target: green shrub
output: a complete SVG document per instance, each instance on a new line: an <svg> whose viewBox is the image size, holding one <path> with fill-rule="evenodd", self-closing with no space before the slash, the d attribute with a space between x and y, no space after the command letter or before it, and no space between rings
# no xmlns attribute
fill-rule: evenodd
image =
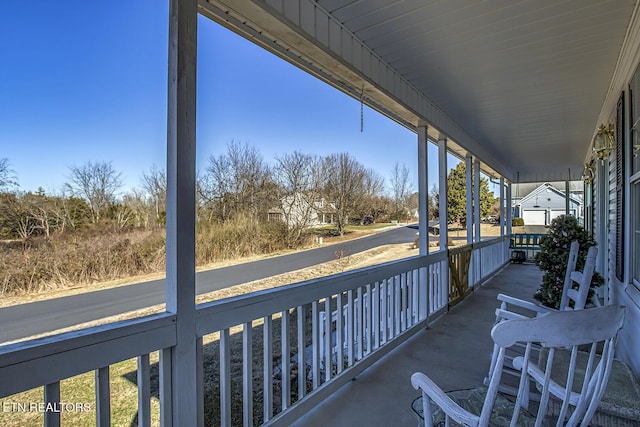
<svg viewBox="0 0 640 427"><path fill-rule="evenodd" d="M588 248L595 245L595 241L583 227L579 225L575 217L562 215L552 221L548 234L541 239L540 250L536 255L535 262L543 272L543 280L540 288L534 293L534 298L546 306L557 309L560 304L570 249L572 241L578 241L580 247L576 267L580 272L584 267ZM593 296L595 288L603 284L604 280L599 273L594 272L588 296L588 300Z"/></svg>
<svg viewBox="0 0 640 427"><path fill-rule="evenodd" d="M522 218L512 218L512 226L524 226L524 219Z"/></svg>

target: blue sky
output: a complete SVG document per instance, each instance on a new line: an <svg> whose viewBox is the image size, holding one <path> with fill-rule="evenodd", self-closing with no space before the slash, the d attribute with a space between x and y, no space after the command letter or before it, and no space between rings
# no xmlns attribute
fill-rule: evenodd
<svg viewBox="0 0 640 427"><path fill-rule="evenodd" d="M3 65L0 69L0 158L8 158L23 191L32 191L41 186L48 192L60 191L67 177L70 166L92 161L109 161L124 176L127 188L138 187L140 175L154 165L164 168L166 139L166 77L167 71L168 1L142 0L127 2L36 1L30 2L1 2L0 9L3 23L0 29ZM269 163L275 156L296 150L320 155L348 151L363 164L388 177L396 161L410 168L413 182L417 186L416 135L365 106L364 131L360 130L360 103L205 18L199 17L197 125L198 167L203 169L210 155L218 155L226 151L227 144L233 140L256 146ZM429 188L435 183L438 168L431 166L429 173ZM431 164L435 163L435 150L432 146L430 153Z"/></svg>

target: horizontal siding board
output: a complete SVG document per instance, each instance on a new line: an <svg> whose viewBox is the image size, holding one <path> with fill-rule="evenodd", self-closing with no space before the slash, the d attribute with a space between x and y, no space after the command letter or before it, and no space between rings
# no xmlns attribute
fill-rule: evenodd
<svg viewBox="0 0 640 427"><path fill-rule="evenodd" d="M298 26L300 25L300 1L287 1L279 0L283 2L284 16L288 19L294 24Z"/></svg>
<svg viewBox="0 0 640 427"><path fill-rule="evenodd" d="M316 7L311 3L306 1L301 3L300 14L300 28L309 35L315 34L315 13Z"/></svg>
<svg viewBox="0 0 640 427"><path fill-rule="evenodd" d="M328 20L329 45L329 49L337 55L340 56L342 52L341 51L342 28L336 21L332 20Z"/></svg>

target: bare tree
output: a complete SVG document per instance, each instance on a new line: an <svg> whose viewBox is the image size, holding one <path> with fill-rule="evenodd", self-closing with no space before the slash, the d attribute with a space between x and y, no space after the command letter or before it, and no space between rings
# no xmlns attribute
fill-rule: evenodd
<svg viewBox="0 0 640 427"><path fill-rule="evenodd" d="M225 220L241 212L248 212L254 219L272 201L270 197L270 171L258 150L253 146L232 141L227 148L227 153L218 157L210 156L209 163L199 183L199 191L202 199L216 210L221 219Z"/></svg>
<svg viewBox="0 0 640 427"><path fill-rule="evenodd" d="M330 200L335 203L337 212L336 225L340 234L344 235L344 227L348 224L350 216L362 209L362 204L367 195L370 195L379 184L379 180L370 176L371 171L367 171L358 161L347 153L340 153L330 155L325 158L326 189L326 193Z"/></svg>
<svg viewBox="0 0 640 427"><path fill-rule="evenodd" d="M164 169L158 169L155 164L148 172L143 172L141 179L141 183L143 188L149 196L154 210L156 223L163 222L162 220L166 211L166 173Z"/></svg>
<svg viewBox="0 0 640 427"><path fill-rule="evenodd" d="M37 223L31 215L28 201L24 194L14 193L5 193L0 195L0 231L6 236L19 238L24 242L35 233L38 227Z"/></svg>
<svg viewBox="0 0 640 427"><path fill-rule="evenodd" d="M17 185L17 180L7 158L0 158L0 193L8 190L12 187Z"/></svg>
<svg viewBox="0 0 640 427"><path fill-rule="evenodd" d="M122 204L117 206L116 215L116 219L120 228L125 228L132 225L136 227L141 227L148 228L153 217L158 223L160 219L157 208L158 206L157 201L152 195L152 205L150 206L147 198L143 191L134 189L122 198Z"/></svg>
<svg viewBox="0 0 640 427"><path fill-rule="evenodd" d="M88 204L91 212L92 220L94 223L100 220L106 213L108 209L115 201L116 195L123 185L123 179L122 174L116 171L110 162L88 162L80 166L69 166L70 172L69 181L66 185L73 195L83 198Z"/></svg>
<svg viewBox="0 0 640 427"><path fill-rule="evenodd" d="M403 163L401 167L397 161L391 173L391 192L395 210L394 214L397 220L406 215L408 199L413 189L413 185L410 180L410 171Z"/></svg>
<svg viewBox="0 0 640 427"><path fill-rule="evenodd" d="M304 230L316 222L323 184L322 161L317 157L296 151L276 158L276 163L272 171L273 179L279 189L279 197L284 219L288 226L287 243L288 247L294 247L299 244Z"/></svg>

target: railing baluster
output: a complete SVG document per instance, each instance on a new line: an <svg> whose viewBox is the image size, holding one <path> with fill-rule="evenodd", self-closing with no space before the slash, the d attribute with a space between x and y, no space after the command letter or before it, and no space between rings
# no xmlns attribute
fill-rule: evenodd
<svg viewBox="0 0 640 427"><path fill-rule="evenodd" d="M373 329L372 333L373 347L375 349L379 348L380 342L380 283L376 281L373 287L373 292L371 301L372 305L372 317Z"/></svg>
<svg viewBox="0 0 640 427"><path fill-rule="evenodd" d="M196 379L197 399L198 399L196 408L197 410L197 422L199 427L204 427L204 352L203 337L198 337L196 340Z"/></svg>
<svg viewBox="0 0 640 427"><path fill-rule="evenodd" d="M226 427L231 427L231 385L230 352L230 334L229 329L225 329L220 332L220 338L219 342L220 346L220 410L221 426Z"/></svg>
<svg viewBox="0 0 640 427"><path fill-rule="evenodd" d="M304 306L297 306L297 330L298 376L298 400L302 399L306 393L306 351L305 328L305 313Z"/></svg>
<svg viewBox="0 0 640 427"><path fill-rule="evenodd" d="M381 284L380 290L381 302L381 334L380 341L382 346L387 340L387 326L388 322L387 313L387 304L388 300L387 295L387 279L384 279Z"/></svg>
<svg viewBox="0 0 640 427"><path fill-rule="evenodd" d="M412 285L410 281L410 272L406 272L401 275L403 282L403 289L402 293L403 297L402 309L404 314L403 319L404 324L403 331L407 329L411 326L412 298L412 290L411 292Z"/></svg>
<svg viewBox="0 0 640 427"><path fill-rule="evenodd" d="M150 383L150 361L149 354L139 355L137 359L137 375L138 397L138 425L141 427L150 427L151 423L150 408L150 400L151 396Z"/></svg>
<svg viewBox="0 0 640 427"><path fill-rule="evenodd" d="M356 313L356 339L358 351L358 360L362 359L364 355L363 330L363 298L362 287L357 287Z"/></svg>
<svg viewBox="0 0 640 427"><path fill-rule="evenodd" d="M60 403L60 382L55 382L44 386L44 403L46 408L50 407L57 408ZM47 410L44 414L44 427L60 427L60 411L51 411Z"/></svg>
<svg viewBox="0 0 640 427"><path fill-rule="evenodd" d="M172 427L173 423L172 396L171 356L171 348L167 348L159 351L159 388L160 410L160 423L161 427ZM197 388L200 396L203 391L202 387ZM200 369L198 362L196 365L196 369Z"/></svg>
<svg viewBox="0 0 640 427"><path fill-rule="evenodd" d="M273 350L272 335L272 318L271 315L264 317L263 330L263 363L264 367L263 382L264 421L265 423L271 419L273 411L273 377L272 354Z"/></svg>
<svg viewBox="0 0 640 427"><path fill-rule="evenodd" d="M349 366L353 366L355 360L354 347L354 326L355 320L354 305L353 290L349 290L347 293L347 342L348 364Z"/></svg>
<svg viewBox="0 0 640 427"><path fill-rule="evenodd" d="M289 310L284 310L281 314L281 374L281 403L283 411L289 407L291 402L291 398L290 385L291 385L290 374L290 315Z"/></svg>
<svg viewBox="0 0 640 427"><path fill-rule="evenodd" d="M110 385L109 366L95 370L95 387L96 421L96 427L106 427L111 425L110 416Z"/></svg>
<svg viewBox="0 0 640 427"><path fill-rule="evenodd" d="M320 384L320 341L321 339L319 331L319 312L318 301L313 301L312 304L312 371L313 375L312 380L312 386L313 390L317 389Z"/></svg>
<svg viewBox="0 0 640 427"><path fill-rule="evenodd" d="M364 339L366 342L366 350L367 354L371 354L372 350L372 304L373 302L371 290L371 283L366 285L365 319L364 323L365 323Z"/></svg>
<svg viewBox="0 0 640 427"><path fill-rule="evenodd" d="M343 370L344 348L344 317L343 296L342 292L338 293L336 298L337 304L336 334L335 343L336 341L337 358L336 356L337 364L337 374L340 374Z"/></svg>
<svg viewBox="0 0 640 427"><path fill-rule="evenodd" d="M325 324L324 331L325 336L323 337L324 341L324 355L321 356L324 358L325 378L325 381L328 381L331 377L332 347L332 318L333 316L331 308L331 297L327 297L324 304L325 308L325 316L324 320Z"/></svg>
<svg viewBox="0 0 640 427"><path fill-rule="evenodd" d="M250 321L244 324L243 331L243 427L253 427L253 359L252 322Z"/></svg>
<svg viewBox="0 0 640 427"><path fill-rule="evenodd" d="M401 279L400 275L395 275L393 281L394 279L394 295L395 293L394 302L394 337L399 335L401 328Z"/></svg>

